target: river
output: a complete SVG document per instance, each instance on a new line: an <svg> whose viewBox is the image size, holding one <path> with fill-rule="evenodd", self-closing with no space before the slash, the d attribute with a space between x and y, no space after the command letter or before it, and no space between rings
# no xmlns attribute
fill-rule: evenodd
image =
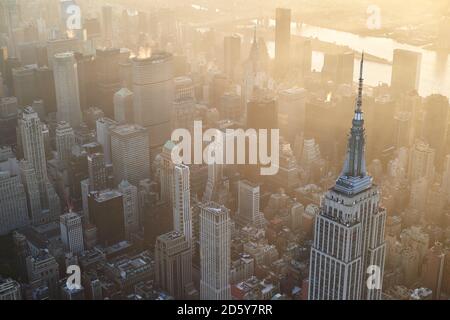
<svg viewBox="0 0 450 320"><path fill-rule="evenodd" d="M450 98L450 66L448 54L444 54L411 45L400 43L390 38L380 37L361 36L356 34L304 24L298 26L294 22L291 29L292 34L309 38L316 38L322 41L350 47L354 50L360 52L364 51L378 57L392 61L394 49L403 49L422 53L421 72L419 86L419 94L424 97L437 92ZM380 82L390 84L392 67L391 65L368 61L365 64L364 78L368 85L375 86ZM312 69L321 70L323 65L323 53L314 51L312 59ZM270 56L274 57L274 41L268 41L267 44ZM355 69L354 79L357 80L358 76L359 62L355 59ZM269 25L274 25L275 21L271 20Z"/></svg>

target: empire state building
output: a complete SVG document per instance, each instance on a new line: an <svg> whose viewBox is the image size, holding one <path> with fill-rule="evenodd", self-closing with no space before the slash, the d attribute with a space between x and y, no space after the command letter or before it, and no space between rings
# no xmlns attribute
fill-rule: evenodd
<svg viewBox="0 0 450 320"><path fill-rule="evenodd" d="M364 54L361 61L358 93L353 120L348 140L348 146L346 158L342 172L335 184L324 196L322 200L320 213L316 218L314 240L311 250L309 285L309 300L375 300L381 298L381 288L384 270L385 256L385 230L386 210L380 206L380 191L366 171L365 158L365 137L364 120L362 108L363 72Z"/></svg>

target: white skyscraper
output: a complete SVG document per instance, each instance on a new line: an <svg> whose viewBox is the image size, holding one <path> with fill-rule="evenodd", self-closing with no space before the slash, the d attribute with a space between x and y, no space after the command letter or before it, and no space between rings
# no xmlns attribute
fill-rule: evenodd
<svg viewBox="0 0 450 320"><path fill-rule="evenodd" d="M21 182L19 176L13 176L7 171L0 171L0 235L4 235L15 229L23 227L29 224L27 202L27 200L24 186Z"/></svg>
<svg viewBox="0 0 450 320"><path fill-rule="evenodd" d="M191 244L192 236L192 224L191 217L190 194L190 174L189 167L181 164L174 167L174 171L173 180L174 178L173 186L174 190L173 195L173 218L174 230L179 232L185 235L187 241Z"/></svg>
<svg viewBox="0 0 450 320"><path fill-rule="evenodd" d="M82 121L82 116L80 103L77 68L77 64L73 52L57 53L53 60L54 77L56 94L57 110L57 117L58 121L65 121L69 123L72 128L78 127Z"/></svg>
<svg viewBox="0 0 450 320"><path fill-rule="evenodd" d="M121 125L111 129L111 143L113 167L115 179L117 184L124 180L128 181L135 186L139 185L139 181L149 178L150 176L149 141L148 134L146 129L138 125Z"/></svg>
<svg viewBox="0 0 450 320"><path fill-rule="evenodd" d="M111 141L111 136L110 132L117 124L117 122L111 119L103 117L96 121L96 126L97 140L102 146L104 155L104 159L106 164L112 164Z"/></svg>
<svg viewBox="0 0 450 320"><path fill-rule="evenodd" d="M22 113L22 117L19 121L20 135L21 135L24 158L31 164L35 171L38 181L41 185L41 191L45 190L44 186L47 179L47 170L43 132L43 126L36 112L30 107L26 107Z"/></svg>
<svg viewBox="0 0 450 320"><path fill-rule="evenodd" d="M114 117L117 122L121 124L130 123L134 123L133 108L133 94L128 88L122 88L114 94Z"/></svg>
<svg viewBox="0 0 450 320"><path fill-rule="evenodd" d="M362 77L363 65L363 57L361 63L360 78L358 96L352 126L349 137L347 155L343 170L336 183L323 197L320 213L316 218L313 244L311 250L309 281L309 300L372 300L381 298L385 258L385 230L386 210L380 206L380 192L377 186L373 184L372 177L367 174L365 163L365 133L362 106L362 99L363 81Z"/></svg>
<svg viewBox="0 0 450 320"><path fill-rule="evenodd" d="M158 155L159 159L159 167L160 189L161 187L160 196L161 200L168 203L173 201L173 170L174 164L172 160L171 155L172 150L175 146L174 141L168 140L162 148L162 152Z"/></svg>
<svg viewBox="0 0 450 320"><path fill-rule="evenodd" d="M82 226L82 221L81 216L74 212L70 212L60 216L60 221L61 239L65 247L65 249L75 254L78 254L84 251L83 231Z"/></svg>
<svg viewBox="0 0 450 320"><path fill-rule="evenodd" d="M176 165L173 169L173 215L174 231L169 232L158 237L156 243L155 249L156 265L156 281L162 288L177 298L189 298L189 290L192 286L192 224L190 202L190 190L189 167L182 165Z"/></svg>
<svg viewBox="0 0 450 320"><path fill-rule="evenodd" d="M128 181L124 180L119 184L118 189L122 193L123 199L124 222L125 226L125 233L126 239L130 239L132 233L139 231L139 218L138 195L138 190L136 186L131 185Z"/></svg>
<svg viewBox="0 0 450 320"><path fill-rule="evenodd" d="M240 224L244 226L248 224L258 227L262 227L263 217L260 211L260 186L246 180L240 180L238 186L238 212L237 219Z"/></svg>
<svg viewBox="0 0 450 320"><path fill-rule="evenodd" d="M225 207L213 202L208 202L201 205L200 222L200 261L201 269L200 292L201 300L228 300L231 298L230 287L230 266L231 262L230 257L231 235L229 210Z"/></svg>
<svg viewBox="0 0 450 320"><path fill-rule="evenodd" d="M72 148L75 143L75 137L73 129L70 127L69 123L63 121L58 123L56 130L56 147L58 155L60 161L67 165L71 157Z"/></svg>
<svg viewBox="0 0 450 320"><path fill-rule="evenodd" d="M39 192L41 212L46 216L38 217L37 212L34 211L36 215L32 217L33 223L37 223L51 220L59 215L59 200L52 185L49 182L47 172L43 131L43 126L36 112L30 107L26 107L23 112L21 117L18 122L24 157L28 164L23 168L27 171L22 173L24 183L27 193L36 193L36 188ZM28 208L32 211L35 203L34 201L33 205Z"/></svg>

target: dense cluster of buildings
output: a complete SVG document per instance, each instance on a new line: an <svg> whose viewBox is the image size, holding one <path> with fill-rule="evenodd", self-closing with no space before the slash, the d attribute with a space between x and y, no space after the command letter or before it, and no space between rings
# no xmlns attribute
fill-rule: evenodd
<svg viewBox="0 0 450 320"><path fill-rule="evenodd" d="M0 252L0 299L124 300L163 300L170 299L241 300L448 299L450 295L450 154L449 101L439 93L425 98L418 96L421 54L400 50L394 52L391 85L383 84L370 88L364 85L364 53L358 70L354 70L355 52L338 49L325 51L323 70L312 70L312 40L291 34L291 9L276 9L275 28L264 20L239 30L233 25L211 30L180 22L172 9L158 9L135 11L94 1L19 0L0 2ZM177 141L171 141L172 129L183 128L193 133L195 121L202 121L203 129L280 129L279 163L276 175L261 176L261 165L203 164L174 164L171 155ZM81 6L81 28L67 29L67 6ZM79 287L69 285L67 267L77 265L81 270ZM264 34L275 34L275 58L271 59ZM360 74L355 85L354 72Z"/></svg>

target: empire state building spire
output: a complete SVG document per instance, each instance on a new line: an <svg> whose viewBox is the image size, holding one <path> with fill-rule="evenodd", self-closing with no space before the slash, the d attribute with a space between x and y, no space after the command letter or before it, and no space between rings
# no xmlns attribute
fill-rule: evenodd
<svg viewBox="0 0 450 320"><path fill-rule="evenodd" d="M367 175L365 160L365 136L364 121L362 107L363 75L364 53L363 53L361 58L359 83L354 116L352 122L348 143L348 148L343 170L336 183L335 189L348 194L356 194L372 186L372 178Z"/></svg>

